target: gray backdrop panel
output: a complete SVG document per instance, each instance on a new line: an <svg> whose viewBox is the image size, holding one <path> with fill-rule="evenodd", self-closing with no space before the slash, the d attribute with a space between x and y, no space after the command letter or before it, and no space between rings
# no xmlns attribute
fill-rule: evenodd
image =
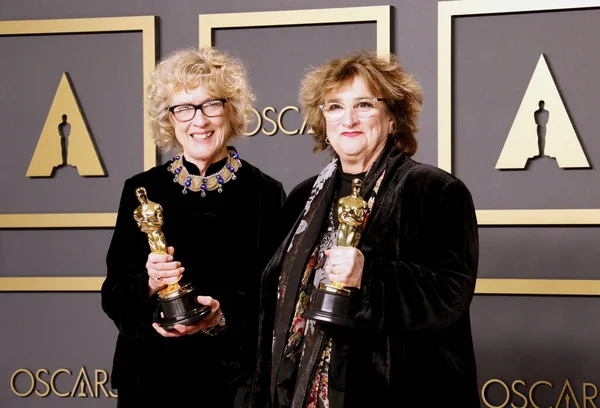
<svg viewBox="0 0 600 408"><path fill-rule="evenodd" d="M2 140L10 149L0 151L0 179L5 193L0 205L1 213L72 212L115 212L122 185L119 181L143 170L143 129L142 38L140 33L5 36L0 36L0 54L6 63L0 64L0 122L2 126ZM25 175L51 106L63 72L68 72L109 177L79 177L74 167L57 168L54 178L27 178ZM56 128L58 137L58 122Z"/></svg>
<svg viewBox="0 0 600 408"><path fill-rule="evenodd" d="M85 211L116 211L123 180L142 170L141 36L137 33L0 38L0 133L7 147L0 155L0 179L5 193L0 203L0 212ZM552 163L538 162L526 172L496 172L493 168L540 53L544 51L592 165L598 160L600 147L594 135L598 88L594 69L598 64L598 47L593 30L599 11L570 12L460 18L455 24L454 83L454 159L456 174L468 184L479 208L598 208L598 194L593 188L596 170L560 170ZM582 406L582 382L600 383L594 371L598 364L594 346L600 341L596 298L477 296L472 307L473 329L481 384L498 377L509 385L520 378L530 385L542 379L554 383L554 388L540 388L535 400L540 406L554 405L565 379L569 378ZM0 20L156 15L160 17L159 50L163 56L176 49L198 44L198 14L393 4L393 43L395 52L423 86L425 99L421 122L419 161L437 163L437 2L433 0L354 1L346 0L267 1L205 0L140 1L0 0ZM10 389L10 377L18 368L39 369L110 369L117 330L102 312L98 293L0 293L2 348L0 356L0 407L115 407L110 399L16 397ZM374 24L348 24L330 27L217 30L214 44L238 54L247 63L252 84L258 96L257 108L297 105L298 80L307 67L359 48L374 47ZM596 278L594 253L599 239L596 228L481 228L481 277ZM52 180L29 180L23 177L63 70L70 73L109 173L108 177L82 180L66 168ZM100 276L104 270L104 255L110 239L111 230L39 231L0 231L0 276ZM284 183L287 191L297 182L317 172L324 158L312 156L310 135L269 135L260 134L235 142L243 156ZM298 128L300 118L291 110L284 118L286 128ZM490 389L490 402L500 404L504 396L497 385ZM69 389L69 377L60 377L59 388ZM513 396L516 406L523 402Z"/></svg>
<svg viewBox="0 0 600 408"><path fill-rule="evenodd" d="M600 19L600 10L517 14L455 18L454 65L454 153L455 173L465 181L472 191L477 208L484 209L534 208L600 208L600 190L581 187L596 184L600 174L595 164L600 156L600 140L597 136L597 96L600 91L600 82L593 80L600 50L600 45L597 40L597 24ZM497 171L495 166L541 53L545 54L552 73L593 169L560 169L554 160L549 158L532 162L526 171ZM535 105L531 111L532 122L534 118Z"/></svg>

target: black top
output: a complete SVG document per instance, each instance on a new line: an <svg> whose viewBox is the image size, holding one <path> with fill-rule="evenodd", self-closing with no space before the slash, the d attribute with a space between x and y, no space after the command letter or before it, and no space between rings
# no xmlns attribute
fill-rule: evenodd
<svg viewBox="0 0 600 408"><path fill-rule="evenodd" d="M112 386L117 389L136 387L167 391L169 386L222 388L227 385L242 382L249 376L255 353L260 275L277 244L276 222L285 194L281 184L243 160L243 164L236 174L237 179L223 184L223 192L209 191L204 199L199 192L182 193L183 187L174 181L166 163L128 179L124 186L114 233L107 256L107 277L102 287L102 307L119 329L112 374ZM219 301L228 326L226 330L213 337L202 333L176 338L164 338L152 328L153 314L157 305L156 295L148 297L148 276L145 265L150 251L146 234L140 231L133 218L133 212L139 204L135 192L137 187L145 187L148 199L162 205L165 221L162 229L168 245L175 248L174 258L186 268L182 277L196 288L198 294L211 296ZM207 168L207 175L216 172L226 163L224 159ZM185 165L190 174L198 174L198 168L186 160Z"/></svg>

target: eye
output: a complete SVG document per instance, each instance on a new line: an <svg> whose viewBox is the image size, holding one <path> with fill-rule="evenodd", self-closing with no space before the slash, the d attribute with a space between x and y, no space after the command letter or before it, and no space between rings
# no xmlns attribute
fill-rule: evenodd
<svg viewBox="0 0 600 408"><path fill-rule="evenodd" d="M174 110L175 113L185 112L191 110L192 110L195 108L191 105L180 105L182 106L177 106Z"/></svg>
<svg viewBox="0 0 600 408"><path fill-rule="evenodd" d="M373 102L365 100L363 101L358 101L355 106L356 108L363 109L370 109L374 107L374 106Z"/></svg>
<svg viewBox="0 0 600 408"><path fill-rule="evenodd" d="M217 100L212 100L214 101L209 101L203 104L203 107L210 108L216 108L221 106L222 104L222 102Z"/></svg>
<svg viewBox="0 0 600 408"><path fill-rule="evenodd" d="M326 110L331 111L335 111L342 110L344 109L343 105L342 105L338 103L332 102L326 105Z"/></svg>

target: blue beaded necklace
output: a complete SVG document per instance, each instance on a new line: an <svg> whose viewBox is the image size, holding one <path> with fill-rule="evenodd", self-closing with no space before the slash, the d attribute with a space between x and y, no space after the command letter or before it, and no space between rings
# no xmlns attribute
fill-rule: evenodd
<svg viewBox="0 0 600 408"><path fill-rule="evenodd" d="M201 176L190 174L184 165L182 155L178 155L172 158L168 170L175 175L173 181L183 186L182 194L187 194L188 189L195 192L200 191L201 197L205 197L207 191L217 190L220 194L223 190L223 185L231 180L236 180L235 174L242 164L237 153L234 149L228 148L227 162L219 171L210 175Z"/></svg>

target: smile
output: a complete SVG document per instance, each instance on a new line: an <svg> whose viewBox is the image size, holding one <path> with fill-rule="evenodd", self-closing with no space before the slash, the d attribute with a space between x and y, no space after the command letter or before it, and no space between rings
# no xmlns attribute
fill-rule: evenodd
<svg viewBox="0 0 600 408"><path fill-rule="evenodd" d="M204 133L195 133L189 135L195 140L204 140L212 136L214 132L208 132Z"/></svg>

